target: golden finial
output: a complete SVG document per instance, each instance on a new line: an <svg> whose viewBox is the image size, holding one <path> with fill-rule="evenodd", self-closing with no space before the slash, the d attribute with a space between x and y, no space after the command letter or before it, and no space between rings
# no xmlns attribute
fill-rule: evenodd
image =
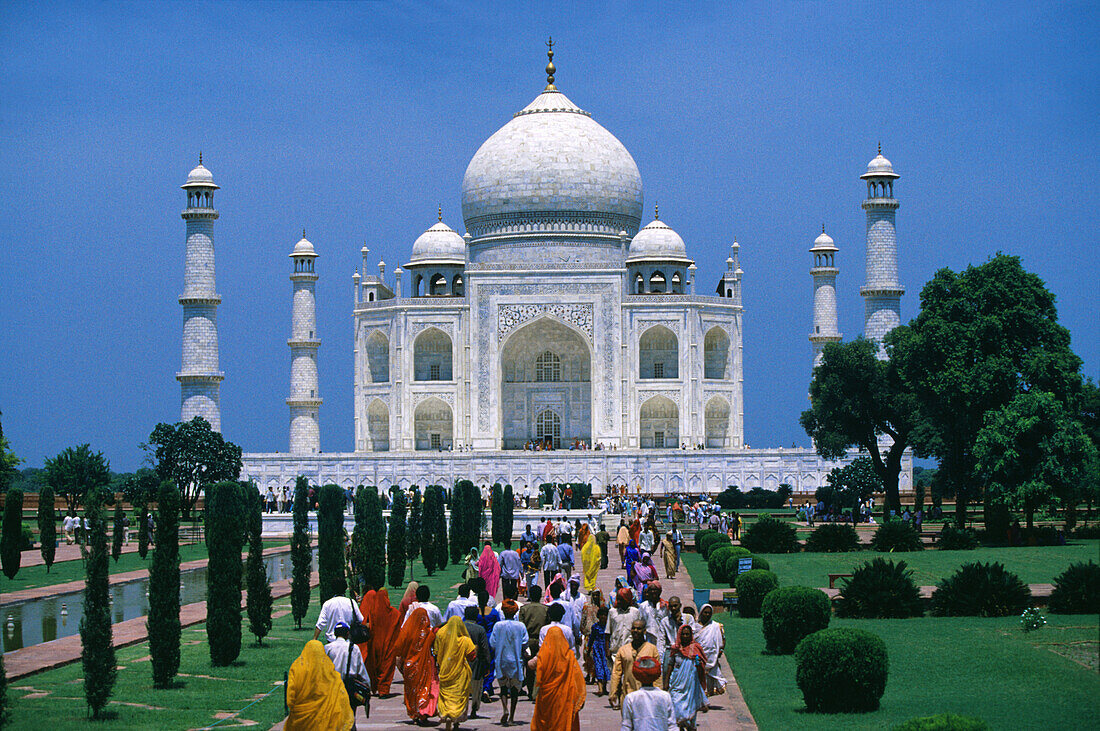
<svg viewBox="0 0 1100 731"><path fill-rule="evenodd" d="M440 203L438 210L438 221L442 223L442 210L441 205Z"/></svg>
<svg viewBox="0 0 1100 731"><path fill-rule="evenodd" d="M878 144L878 155L881 156L881 141L879 141Z"/></svg>
<svg viewBox="0 0 1100 731"><path fill-rule="evenodd" d="M825 234L825 225L826 224L822 223L822 234Z"/></svg>
<svg viewBox="0 0 1100 731"><path fill-rule="evenodd" d="M547 79L547 85L546 90L556 90L554 83L554 76L556 69L553 63L553 42L552 37L549 37L547 42L548 50L548 57L549 61L546 67Z"/></svg>
<svg viewBox="0 0 1100 731"><path fill-rule="evenodd" d="M199 157L199 165L202 165L202 153L200 150Z"/></svg>
<svg viewBox="0 0 1100 731"><path fill-rule="evenodd" d="M659 204L655 203L655 215L654 213L655 220L659 220Z"/></svg>
<svg viewBox="0 0 1100 731"><path fill-rule="evenodd" d="M303 226L302 233L302 239L305 239L306 237L306 230Z"/></svg>

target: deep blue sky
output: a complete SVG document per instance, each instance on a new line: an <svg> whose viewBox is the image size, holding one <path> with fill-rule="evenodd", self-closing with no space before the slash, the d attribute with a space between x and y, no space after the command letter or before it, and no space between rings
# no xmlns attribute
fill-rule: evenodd
<svg viewBox="0 0 1100 731"><path fill-rule="evenodd" d="M744 277L746 434L750 446L808 445L796 417L805 406L810 364L810 246L823 221L839 246L841 329L847 338L862 331L864 169L878 141L902 177L896 187L904 320L915 315L920 287L940 267L962 268L1000 251L1017 254L1057 294L1061 318L1093 379L1100 368L1097 235L1100 200L1100 11L1095 3L999 3L985 11L965 4L722 3L722 10L700 10L695 3L524 4L531 12L471 3L80 3L4 3L0 10L0 161L4 174L0 313L8 340L0 351L0 405L5 433L31 466L69 445L88 441L119 469L134 469L143 457L138 447L157 422L178 419L182 279L184 179L201 150L221 189L216 234L224 432L249 452L287 449L289 252L304 226L319 252L319 302L322 450L352 448L351 277L364 242L393 269L443 205L444 221L462 232L459 183L477 147L542 89L546 35L554 35L558 87L627 145L643 173L647 211L659 200L663 220L682 234L698 264L701 290L712 291L735 235L741 244Z"/></svg>

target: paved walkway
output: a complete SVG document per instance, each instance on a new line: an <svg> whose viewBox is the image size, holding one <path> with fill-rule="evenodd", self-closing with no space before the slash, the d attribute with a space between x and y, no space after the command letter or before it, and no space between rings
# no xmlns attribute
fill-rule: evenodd
<svg viewBox="0 0 1100 731"><path fill-rule="evenodd" d="M70 636L9 652L4 655L4 665L8 681L80 660L82 653L81 637L78 633ZM146 617L140 617L113 624L113 643L115 647L125 647L147 640ZM180 606L181 628L197 624L206 620L206 601ZM282 580L271 584L273 600L290 594L290 580ZM311 586L317 586L320 580L315 571L311 576ZM242 606L245 606L245 597L242 591Z"/></svg>
<svg viewBox="0 0 1100 731"><path fill-rule="evenodd" d="M721 661L724 675L729 682L727 695L710 699L710 712L699 714L697 728L701 731L716 731L753 730L757 728L727 662L724 656ZM406 715L403 700L403 683L399 670L390 689L394 695L385 699L372 698L371 718L366 718L362 708L357 710L356 729L416 729L416 725ZM621 712L610 708L607 698L594 696L595 686L589 686L586 702L580 714L581 727L608 731L617 730L621 722ZM676 579L661 578L664 599L678 595L685 604L695 605L692 599L692 585L686 571L680 571ZM501 705L498 701L481 711L484 718L471 719L461 724L461 729L500 729ZM614 584L615 577L626 573L618 568L618 556L612 556L609 569L600 571L597 583L606 596ZM534 705L522 696L516 711L514 728L529 728ZM273 727L273 731L284 728L281 722ZM433 725L439 723L437 718L432 721Z"/></svg>

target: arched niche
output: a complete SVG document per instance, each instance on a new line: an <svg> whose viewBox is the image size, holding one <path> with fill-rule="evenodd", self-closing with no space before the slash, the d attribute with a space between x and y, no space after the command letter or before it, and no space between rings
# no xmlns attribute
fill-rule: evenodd
<svg viewBox="0 0 1100 731"><path fill-rule="evenodd" d="M662 396L654 396L643 403L640 410L639 419L640 446L644 449L657 448L677 448L679 444L679 411L677 405L669 398Z"/></svg>
<svg viewBox="0 0 1100 731"><path fill-rule="evenodd" d="M365 374L367 383L389 383L389 341L386 335L379 330L373 330L367 338L365 344L366 365Z"/></svg>
<svg viewBox="0 0 1100 731"><path fill-rule="evenodd" d="M367 451L380 452L389 451L389 409L385 402L380 399L373 399L367 407Z"/></svg>
<svg viewBox="0 0 1100 731"><path fill-rule="evenodd" d="M730 376L730 337L723 327L716 326L708 330L704 338L704 378L729 380Z"/></svg>
<svg viewBox="0 0 1100 731"><path fill-rule="evenodd" d="M453 413L451 407L441 399L434 397L429 397L417 405L414 414L414 429L415 449L419 451L436 451L450 449L453 444Z"/></svg>
<svg viewBox="0 0 1100 731"><path fill-rule="evenodd" d="M418 335L414 343L414 381L449 381L453 379L452 360L452 342L449 336L437 328L428 328Z"/></svg>
<svg viewBox="0 0 1100 731"><path fill-rule="evenodd" d="M705 445L710 448L722 448L731 446L729 438L730 430L730 405L723 397L715 396L707 401L704 412L705 426Z"/></svg>
<svg viewBox="0 0 1100 731"><path fill-rule="evenodd" d="M657 325L646 330L639 339L639 377L643 379L678 379L678 370L679 360L677 336L667 327Z"/></svg>

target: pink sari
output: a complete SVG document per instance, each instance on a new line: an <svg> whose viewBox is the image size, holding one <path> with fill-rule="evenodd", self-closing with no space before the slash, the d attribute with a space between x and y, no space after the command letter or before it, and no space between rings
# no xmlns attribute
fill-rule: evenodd
<svg viewBox="0 0 1100 731"><path fill-rule="evenodd" d="M501 571L499 563L495 555L490 546L486 545L483 550L478 562L479 576L485 580L487 593L492 597L495 597L499 588Z"/></svg>

